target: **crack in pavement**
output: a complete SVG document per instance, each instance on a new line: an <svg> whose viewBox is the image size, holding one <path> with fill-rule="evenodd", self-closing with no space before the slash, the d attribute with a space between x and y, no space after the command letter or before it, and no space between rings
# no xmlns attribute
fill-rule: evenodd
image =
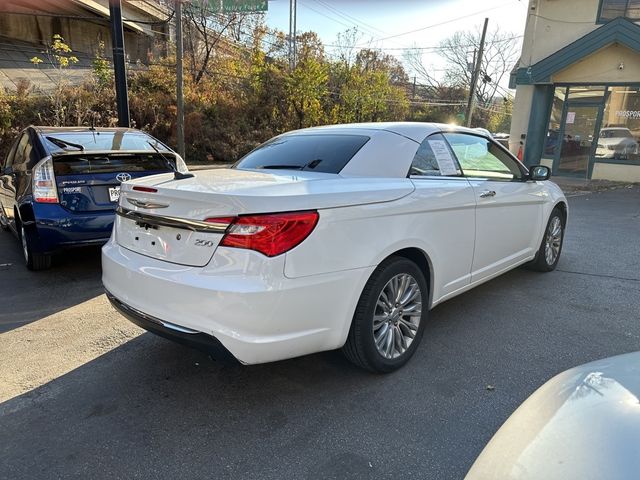
<svg viewBox="0 0 640 480"><path fill-rule="evenodd" d="M622 277L611 275L592 273L572 271L567 270L555 269L559 272L572 274L589 276L605 278L621 280L636 282L640 282L640 279L636 278Z"/></svg>

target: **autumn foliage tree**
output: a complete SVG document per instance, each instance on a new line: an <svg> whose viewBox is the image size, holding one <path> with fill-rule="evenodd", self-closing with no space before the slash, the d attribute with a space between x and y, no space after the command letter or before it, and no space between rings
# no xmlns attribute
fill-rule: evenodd
<svg viewBox="0 0 640 480"><path fill-rule="evenodd" d="M281 32L268 29L257 15L224 16L205 11L193 10L187 13L185 27L200 39L187 40L184 77L186 154L188 162L234 161L253 148L271 137L287 130L331 123L407 120L410 113L407 95L407 75L399 61L378 51L354 48L349 59L327 53L318 35L312 32L297 34L298 53L295 68L290 68L286 36ZM104 47L99 44L91 72L82 85L65 84L54 96L25 85L20 94L10 92L0 95L0 133L8 137L30 123L66 125L91 124L109 126L116 125L114 86L111 61L103 55ZM149 66L129 67L128 78L131 118L134 126L145 130L170 145L176 145L175 53L170 47L165 58L149 58ZM58 65L63 72L74 66L73 53L67 45L67 49L56 53L65 64ZM63 44L52 43L52 52Z"/></svg>

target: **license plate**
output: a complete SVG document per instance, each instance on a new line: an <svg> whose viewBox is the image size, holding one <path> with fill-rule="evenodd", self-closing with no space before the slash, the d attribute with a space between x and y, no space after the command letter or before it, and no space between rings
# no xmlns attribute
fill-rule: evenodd
<svg viewBox="0 0 640 480"><path fill-rule="evenodd" d="M118 202L120 194L120 187L112 187L108 189L109 191L109 197L111 202Z"/></svg>

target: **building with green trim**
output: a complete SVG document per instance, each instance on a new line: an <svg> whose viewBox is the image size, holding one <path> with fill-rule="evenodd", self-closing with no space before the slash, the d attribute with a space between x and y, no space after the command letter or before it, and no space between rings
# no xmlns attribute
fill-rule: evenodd
<svg viewBox="0 0 640 480"><path fill-rule="evenodd" d="M640 0L530 0L521 58L511 77L511 87L516 89L510 147L515 154L522 147L526 165L543 164L552 168L553 174L581 178L640 182Z"/></svg>

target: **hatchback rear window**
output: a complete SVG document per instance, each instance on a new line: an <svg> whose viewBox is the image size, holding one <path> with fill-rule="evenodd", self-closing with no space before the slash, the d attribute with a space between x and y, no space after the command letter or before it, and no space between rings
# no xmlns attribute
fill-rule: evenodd
<svg viewBox="0 0 640 480"><path fill-rule="evenodd" d="M234 167L240 169L285 169L302 170L338 174L351 159L371 137L358 135L306 134L299 135L288 135L275 138L260 146L241 159Z"/></svg>
<svg viewBox="0 0 640 480"><path fill-rule="evenodd" d="M169 171L169 164L160 156L155 154L126 154L104 155L86 155L78 154L58 157L54 157L54 173L59 176L67 175L86 174L112 173L119 172L136 172ZM165 155L169 161L173 161L173 158L169 159L169 155Z"/></svg>

